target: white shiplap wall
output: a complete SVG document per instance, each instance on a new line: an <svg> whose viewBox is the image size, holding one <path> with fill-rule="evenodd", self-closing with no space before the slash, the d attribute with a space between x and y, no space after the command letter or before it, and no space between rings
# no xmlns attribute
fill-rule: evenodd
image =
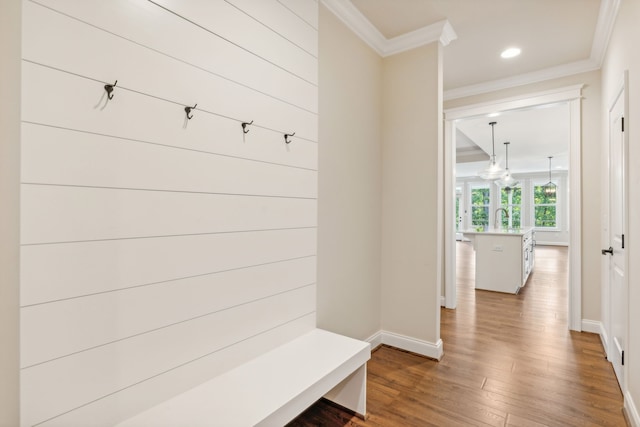
<svg viewBox="0 0 640 427"><path fill-rule="evenodd" d="M202 382L315 327L317 191L317 31L318 5L316 0L25 0L23 20L21 342L22 425L27 426L108 426ZM107 100L104 85L118 80L111 100ZM189 121L183 107L197 104ZM248 133L243 135L241 123L253 121ZM296 132L287 145L283 134Z"/></svg>

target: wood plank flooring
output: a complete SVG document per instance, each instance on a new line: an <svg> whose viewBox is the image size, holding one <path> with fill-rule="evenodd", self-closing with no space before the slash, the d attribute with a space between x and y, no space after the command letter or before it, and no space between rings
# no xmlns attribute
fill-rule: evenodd
<svg viewBox="0 0 640 427"><path fill-rule="evenodd" d="M458 242L458 309L452 310L442 309L441 330L445 355L439 362L386 346L378 347L368 365L368 419L364 421L322 400L290 423L288 427L309 426L351 426L355 427L410 426L627 426L622 411L623 400L611 366L606 360L599 336L594 334L570 332L567 326L567 248L540 246L536 248L536 266L526 285L517 296L474 289L474 253L470 244Z"/></svg>

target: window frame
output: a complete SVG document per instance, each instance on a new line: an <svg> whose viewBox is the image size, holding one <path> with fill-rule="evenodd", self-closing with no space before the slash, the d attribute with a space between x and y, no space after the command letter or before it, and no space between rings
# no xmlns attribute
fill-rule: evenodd
<svg viewBox="0 0 640 427"><path fill-rule="evenodd" d="M549 181L538 179L533 179L531 185L531 205L532 225L535 230L544 231L556 231L560 230L560 206L559 199L561 196L561 182L557 179L552 181L556 186L556 195L554 203L543 203L537 204L535 199L536 187L542 187ZM555 207L555 226L544 226L536 224L536 208L541 207Z"/></svg>
<svg viewBox="0 0 640 427"><path fill-rule="evenodd" d="M520 190L520 204L510 203L502 204L502 196L505 189L504 187L498 187L498 208L503 207L508 211L509 217L507 220L507 228L522 228L524 208L523 210L525 193L523 186L519 186L512 189L510 193L513 198L513 191ZM514 227L513 222L513 215L514 207L519 208L520 216L519 215L520 224ZM507 194L507 199L509 198L509 194ZM500 224L503 226L505 224Z"/></svg>
<svg viewBox="0 0 640 427"><path fill-rule="evenodd" d="M470 208L470 214L469 223L472 228L483 227L489 227L491 219L491 204L492 192L491 183L476 182L470 184L469 190ZM488 195L483 201L486 203L482 205L475 205L473 202L473 192L478 189L484 189L488 190ZM486 209L486 224L474 224L474 210L477 208L482 208Z"/></svg>

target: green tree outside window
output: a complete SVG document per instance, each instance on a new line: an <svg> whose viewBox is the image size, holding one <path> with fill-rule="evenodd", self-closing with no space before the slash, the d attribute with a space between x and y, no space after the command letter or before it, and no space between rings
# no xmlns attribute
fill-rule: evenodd
<svg viewBox="0 0 640 427"><path fill-rule="evenodd" d="M487 226L489 223L490 190L490 187L479 187L471 189L471 212L472 216L471 220L472 226L476 227L483 226Z"/></svg>
<svg viewBox="0 0 640 427"><path fill-rule="evenodd" d="M521 228L521 216L522 194L522 188L513 188L508 192L503 188L501 188L501 206L507 210L509 214L509 218L502 214L502 226L512 228Z"/></svg>
<svg viewBox="0 0 640 427"><path fill-rule="evenodd" d="M548 195L544 193L544 185L536 185L534 188L534 210L535 226L543 228L545 227L550 228L555 228L557 225L557 193L552 195Z"/></svg>

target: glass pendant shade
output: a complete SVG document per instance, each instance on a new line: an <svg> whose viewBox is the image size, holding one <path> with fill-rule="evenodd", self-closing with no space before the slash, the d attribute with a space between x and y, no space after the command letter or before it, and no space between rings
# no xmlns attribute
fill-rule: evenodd
<svg viewBox="0 0 640 427"><path fill-rule="evenodd" d="M489 180L494 180L500 178L504 172L504 171L499 165L496 161L495 151L494 132L494 127L497 122L490 122L489 124L492 128L492 153L489 164L485 169L481 170L478 174L482 179Z"/></svg>
<svg viewBox="0 0 640 427"><path fill-rule="evenodd" d="M552 156L549 156L549 182L543 186L543 191L545 195L550 197L556 195L557 187L551 180L551 162Z"/></svg>
<svg viewBox="0 0 640 427"><path fill-rule="evenodd" d="M480 171L478 175L483 179L488 180L494 180L499 178L504 172L502 168L497 164L495 160L495 156L493 156L488 166L484 169Z"/></svg>
<svg viewBox="0 0 640 427"><path fill-rule="evenodd" d="M508 187L514 187L518 185L520 183L511 175L510 171L507 170L496 183L501 186Z"/></svg>
<svg viewBox="0 0 640 427"><path fill-rule="evenodd" d="M506 155L505 160L505 172L501 175L499 180L496 181L496 185L503 187L508 191L509 191L520 183L511 175L508 164L508 148L511 142L504 142Z"/></svg>

